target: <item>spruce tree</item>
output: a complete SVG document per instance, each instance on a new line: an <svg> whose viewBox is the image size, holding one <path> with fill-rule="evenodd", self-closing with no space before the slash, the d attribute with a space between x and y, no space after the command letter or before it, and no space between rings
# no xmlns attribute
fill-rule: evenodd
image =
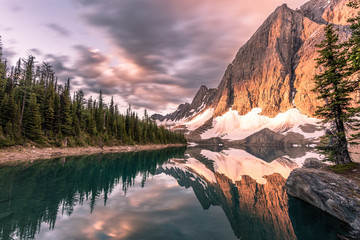
<svg viewBox="0 0 360 240"><path fill-rule="evenodd" d="M11 95L5 94L1 105L0 106L0 123L3 128L4 129L7 122L11 121L13 120L14 110L15 104L13 99L13 95Z"/></svg>
<svg viewBox="0 0 360 240"><path fill-rule="evenodd" d="M352 34L349 40L344 44L347 49L347 55L349 63L349 72L353 78L357 78L355 81L359 87L360 85L360 12L358 12L356 16L348 20ZM360 139L360 133L355 131L360 128L360 122L355 120L355 124L353 124L352 130L355 130L352 135L352 139ZM360 5L360 1L354 0L356 1L350 1L349 6L359 10ZM360 113L360 107L356 109ZM360 104L360 102L357 103Z"/></svg>
<svg viewBox="0 0 360 240"><path fill-rule="evenodd" d="M62 92L60 99L61 111L60 109L61 115L61 132L66 136L72 135L72 119L71 108L70 89L70 82L68 79L68 83L65 86L64 90Z"/></svg>
<svg viewBox="0 0 360 240"><path fill-rule="evenodd" d="M31 95L30 93L30 98L25 112L23 122L24 120L24 130L25 134L29 139L34 141L38 141L38 142L42 140L41 121L41 115L39 110L39 106L36 101L36 95L32 93Z"/></svg>
<svg viewBox="0 0 360 240"><path fill-rule="evenodd" d="M45 100L43 119L44 117L43 129L48 133L52 132L53 128L54 120L54 104L53 97L51 96L49 96L47 100L46 102Z"/></svg>
<svg viewBox="0 0 360 240"><path fill-rule="evenodd" d="M321 69L321 73L315 76L315 80L316 88L313 90L319 93L318 99L322 100L323 105L319 107L316 112L316 116L322 118L324 123L327 124L328 128L319 149L326 155L328 159L333 161L337 164L350 163L351 160L348 149L348 141L346 135L346 125L352 123L355 115L356 109L351 106L351 99L349 95L351 93L355 90L356 86L353 81L349 81L349 73L347 70L347 60L341 44L339 44L339 37L335 32L331 23L325 27L325 38L318 46L320 55L317 61L317 67Z"/></svg>
<svg viewBox="0 0 360 240"><path fill-rule="evenodd" d="M0 104L1 104L4 98L6 86L6 68L4 63L3 54L1 38L1 35L0 37Z"/></svg>
<svg viewBox="0 0 360 240"><path fill-rule="evenodd" d="M352 32L352 34L350 38L346 44L348 48L348 54L350 65L350 71L353 73L358 72L360 69L360 12L358 12L357 16L348 20L351 23L350 28ZM355 8L359 8L359 4L352 2L354 3L350 3L350 7L351 6Z"/></svg>
<svg viewBox="0 0 360 240"><path fill-rule="evenodd" d="M98 101L98 106L96 110L96 124L97 130L101 133L102 133L105 127L104 124L104 100L101 89L100 91Z"/></svg>
<svg viewBox="0 0 360 240"><path fill-rule="evenodd" d="M0 35L0 81L5 79L6 71L5 61L4 61L3 57L3 53L2 40Z"/></svg>

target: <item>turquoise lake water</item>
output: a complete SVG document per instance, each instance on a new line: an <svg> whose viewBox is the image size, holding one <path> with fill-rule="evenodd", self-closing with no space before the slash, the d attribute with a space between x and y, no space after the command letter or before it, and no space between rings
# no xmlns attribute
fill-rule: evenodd
<svg viewBox="0 0 360 240"><path fill-rule="evenodd" d="M253 149L219 149L215 148L206 149L196 148L170 148L162 150L133 153L113 154L102 154L90 156L61 158L24 163L13 166L0 164L0 239L173 239L245 239L288 240L337 239L337 234L347 234L348 230L347 226L336 219L301 201L287 196L284 185L286 178L292 169L301 164L306 156L314 156L299 149L288 152L283 150L266 153L263 149L257 151Z"/></svg>

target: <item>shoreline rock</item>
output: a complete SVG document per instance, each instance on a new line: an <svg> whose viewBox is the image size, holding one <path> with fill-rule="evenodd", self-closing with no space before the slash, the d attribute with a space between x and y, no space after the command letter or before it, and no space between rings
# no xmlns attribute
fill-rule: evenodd
<svg viewBox="0 0 360 240"><path fill-rule="evenodd" d="M336 217L349 225L355 230L351 233L360 238L360 181L352 178L331 172L323 163L317 160L307 160L304 165L305 167L296 169L292 171L286 182L287 191L289 195L300 199Z"/></svg>

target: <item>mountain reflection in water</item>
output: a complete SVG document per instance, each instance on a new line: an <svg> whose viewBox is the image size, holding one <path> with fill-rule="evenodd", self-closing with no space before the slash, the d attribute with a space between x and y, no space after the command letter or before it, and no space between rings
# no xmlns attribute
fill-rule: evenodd
<svg viewBox="0 0 360 240"><path fill-rule="evenodd" d="M262 147L257 154L256 148L246 149L219 149L188 148L175 148L146 152L87 156L38 161L11 166L0 166L0 239L125 239L263 239L336 239L337 233L345 233L349 230L342 223L328 215L296 199L288 198L284 185L287 177L292 169L301 166L305 159L318 156L307 149L296 148L276 151L273 147L266 159L258 158L267 154ZM76 234L72 232L74 223L77 227ZM197 207L197 201L201 204L202 208ZM120 197L117 188L123 193ZM140 187L133 186L136 182Z"/></svg>

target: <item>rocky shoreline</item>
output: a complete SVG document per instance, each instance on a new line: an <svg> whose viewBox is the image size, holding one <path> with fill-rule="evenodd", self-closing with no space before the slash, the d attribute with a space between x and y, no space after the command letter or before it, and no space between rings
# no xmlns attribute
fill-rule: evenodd
<svg viewBox="0 0 360 240"><path fill-rule="evenodd" d="M286 182L286 187L289 195L299 198L308 203L336 217L342 221L350 225L354 230L352 233L356 240L360 238L360 166L343 174L339 174L329 170L329 166L317 160L307 160L302 168L299 168L292 171Z"/></svg>
<svg viewBox="0 0 360 240"><path fill-rule="evenodd" d="M154 150L166 148L171 147L176 147L187 146L184 144L168 144L164 145L158 144L159 145L152 144L154 145L140 145L124 146L102 147L104 148L96 147L90 147L68 148L43 148L29 147L17 146L1 149L0 150L0 164L5 163L12 163L28 161L32 161L40 159L49 159L59 157L73 156L84 155L89 155L103 153L112 153L129 152L133 152L147 150Z"/></svg>

